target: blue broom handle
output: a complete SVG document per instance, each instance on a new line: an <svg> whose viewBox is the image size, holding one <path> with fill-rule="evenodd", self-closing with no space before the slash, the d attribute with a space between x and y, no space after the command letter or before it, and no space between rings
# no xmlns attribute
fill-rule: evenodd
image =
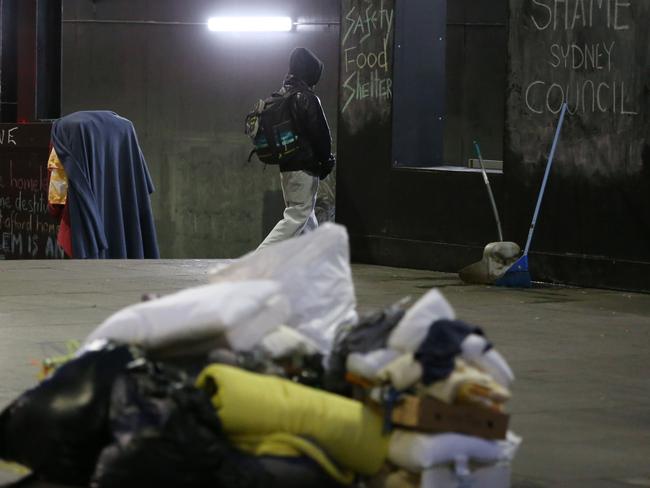
<svg viewBox="0 0 650 488"><path fill-rule="evenodd" d="M552 164L557 145L557 144L567 108L567 103L565 102L562 106L558 125L555 134L551 150L542 183L536 206L530 228L524 254L527 255L529 251L534 231L545 189Z"/></svg>

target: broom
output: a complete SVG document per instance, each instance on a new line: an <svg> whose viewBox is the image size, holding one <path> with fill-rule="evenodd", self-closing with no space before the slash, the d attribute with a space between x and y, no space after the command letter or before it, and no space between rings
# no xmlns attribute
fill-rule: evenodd
<svg viewBox="0 0 650 488"><path fill-rule="evenodd" d="M532 283L528 265L528 254L532 240L533 235L543 196L549 175L564 119L567 108L567 104L563 103L551 150L549 156L546 168L530 228L524 252L520 258L508 268L503 276L495 281L496 285L501 286L530 288Z"/></svg>

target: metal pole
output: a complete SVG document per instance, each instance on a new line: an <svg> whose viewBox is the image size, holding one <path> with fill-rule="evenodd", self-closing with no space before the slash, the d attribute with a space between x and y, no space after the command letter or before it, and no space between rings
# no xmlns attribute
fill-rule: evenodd
<svg viewBox="0 0 650 488"><path fill-rule="evenodd" d="M482 172L483 178L487 188L493 211L497 225L499 238L499 242L503 242L503 238L502 229L501 225L498 211L494 197L492 192L490 183L484 165L479 145L478 145L477 141L473 141L479 160Z"/></svg>

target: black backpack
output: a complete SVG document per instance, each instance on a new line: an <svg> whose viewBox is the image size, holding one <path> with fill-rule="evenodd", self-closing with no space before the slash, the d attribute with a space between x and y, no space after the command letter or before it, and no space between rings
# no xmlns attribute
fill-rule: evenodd
<svg viewBox="0 0 650 488"><path fill-rule="evenodd" d="M300 151L302 141L301 141L291 114L290 105L290 99L299 92L295 90L288 90L283 93L276 92L264 100L259 100L247 116L245 120L245 132L252 140L254 147L249 156L248 162L255 153L260 161L266 164L278 165L283 162L291 161Z"/></svg>

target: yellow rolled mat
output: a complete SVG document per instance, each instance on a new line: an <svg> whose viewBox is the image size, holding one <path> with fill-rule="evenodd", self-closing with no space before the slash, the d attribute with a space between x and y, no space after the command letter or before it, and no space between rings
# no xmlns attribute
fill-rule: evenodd
<svg viewBox="0 0 650 488"><path fill-rule="evenodd" d="M386 459L388 447L388 436L382 435L382 418L360 402L305 386L277 377L253 373L234 367L219 364L209 366L203 370L197 381L197 387L209 389L213 381L216 386L216 391L211 399L227 434L236 442L236 438L249 435L262 436L281 433L292 434L314 440L332 459L342 466L360 474L371 475L379 471Z"/></svg>

